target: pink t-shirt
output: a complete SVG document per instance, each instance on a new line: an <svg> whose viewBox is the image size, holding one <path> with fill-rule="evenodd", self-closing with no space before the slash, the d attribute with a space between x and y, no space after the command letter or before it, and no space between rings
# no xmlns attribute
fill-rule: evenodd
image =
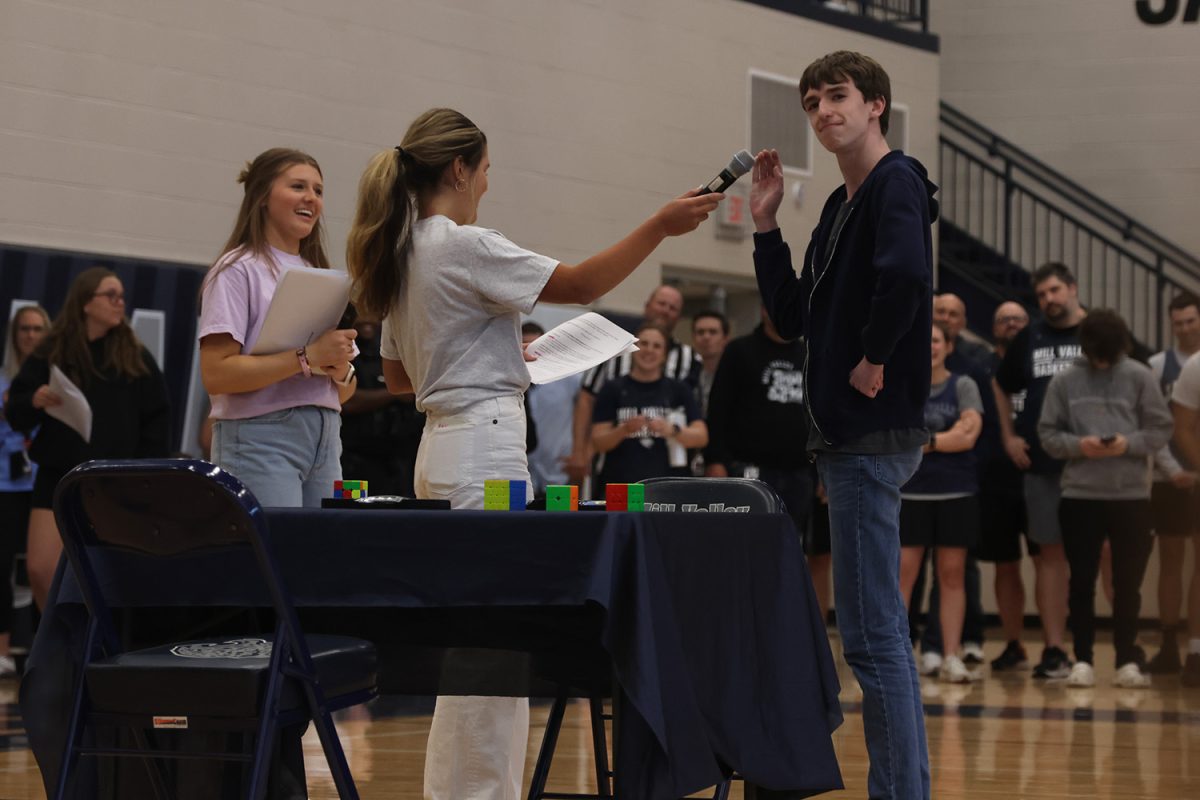
<svg viewBox="0 0 1200 800"><path fill-rule="evenodd" d="M228 333L242 346L242 354L248 353L259 336L280 276L289 269L309 266L300 257L271 248L270 253L275 262L253 254L234 251L223 256L218 265L229 263L213 280L206 279L202 294L201 311L197 334L200 339L211 334ZM340 410L336 387L328 376L314 375L308 379L299 373L262 389L242 393L210 395L212 416L217 419L244 419L288 408L309 405Z"/></svg>

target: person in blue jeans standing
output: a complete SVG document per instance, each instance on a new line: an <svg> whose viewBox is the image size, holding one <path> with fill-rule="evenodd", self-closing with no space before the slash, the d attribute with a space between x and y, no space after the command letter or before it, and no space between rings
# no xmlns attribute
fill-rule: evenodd
<svg viewBox="0 0 1200 800"><path fill-rule="evenodd" d="M811 423L808 443L828 497L837 619L846 658L862 688L865 737L869 756L868 793L871 798L930 798L930 772L918 677L909 642L907 616L899 582L900 545L899 538L900 487L914 474L930 437L923 416L931 378L932 272L931 224L937 217L936 190L922 165L886 143L890 106L890 78L877 62L861 54L839 51L809 64L800 81L800 99L820 143L836 156L844 182L827 200L797 276L776 219L785 186L778 152L764 149L756 158L750 204L756 229L754 258L758 287L771 319L784 338L804 336L809 346L805 370L806 404Z"/></svg>

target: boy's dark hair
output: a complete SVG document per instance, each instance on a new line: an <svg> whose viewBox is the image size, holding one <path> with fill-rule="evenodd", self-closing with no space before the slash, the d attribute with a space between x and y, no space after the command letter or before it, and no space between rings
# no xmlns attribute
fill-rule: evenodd
<svg viewBox="0 0 1200 800"><path fill-rule="evenodd" d="M1047 262L1036 269L1032 275L1032 284L1035 288L1043 282L1051 278L1057 278L1068 286L1076 285L1077 281L1070 268L1061 262Z"/></svg>
<svg viewBox="0 0 1200 800"><path fill-rule="evenodd" d="M695 323L701 319L708 318L712 318L718 320L721 326L724 335L728 336L730 332L730 324L727 317L723 313L710 309L697 312L692 318L692 325L694 330Z"/></svg>
<svg viewBox="0 0 1200 800"><path fill-rule="evenodd" d="M1171 299L1168 305L1168 313L1185 309L1192 306L1196 307L1200 312L1200 297L1193 293L1185 290Z"/></svg>
<svg viewBox="0 0 1200 800"><path fill-rule="evenodd" d="M800 81L799 90L802 97L811 89L848 80L854 84L868 102L881 97L885 101L885 107L879 119L881 133L886 136L888 132L892 102L889 76L880 64L868 56L855 52L842 50L831 53L814 61L805 69Z"/></svg>
<svg viewBox="0 0 1200 800"><path fill-rule="evenodd" d="M538 323L531 320L522 324L521 331L522 336L533 334L540 336L546 332L544 328Z"/></svg>
<svg viewBox="0 0 1200 800"><path fill-rule="evenodd" d="M1116 311L1109 309L1100 309L1089 312L1081 324L1079 334L1081 349L1090 362L1103 362L1111 365L1132 350L1132 338L1126 322Z"/></svg>

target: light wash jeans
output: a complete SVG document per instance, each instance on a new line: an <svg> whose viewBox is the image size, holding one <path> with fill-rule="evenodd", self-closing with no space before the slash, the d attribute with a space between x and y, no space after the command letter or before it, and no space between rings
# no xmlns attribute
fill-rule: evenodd
<svg viewBox="0 0 1200 800"><path fill-rule="evenodd" d="M863 690L863 720L869 760L868 797L892 800L928 800L931 791L929 761L919 680L910 644L906 607L899 585L900 544L899 537L900 488L915 472L922 458L919 448L902 453L882 455L818 453L817 465L828 498L837 625L843 642L844 656Z"/></svg>
<svg viewBox="0 0 1200 800"><path fill-rule="evenodd" d="M528 741L529 709L528 698L464 696L440 696L437 700L426 752L424 797L428 800L519 800ZM509 396L481 402L454 417L428 414L415 465L415 492L418 498L448 499L453 509L483 509L485 479L526 480L527 500L531 497L526 451L526 423L522 396Z"/></svg>
<svg viewBox="0 0 1200 800"><path fill-rule="evenodd" d="M340 415L331 409L306 405L281 410L245 419L217 420L213 427L212 462L239 478L264 507L319 507L322 498L333 496L334 482L342 478L341 465Z"/></svg>

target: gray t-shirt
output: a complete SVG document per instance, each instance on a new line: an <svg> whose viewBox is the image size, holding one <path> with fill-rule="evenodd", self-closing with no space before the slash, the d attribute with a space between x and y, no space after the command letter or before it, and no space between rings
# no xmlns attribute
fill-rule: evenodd
<svg viewBox="0 0 1200 800"><path fill-rule="evenodd" d="M417 409L439 416L457 414L485 399L523 394L530 382L521 349L521 313L529 314L559 261L522 249L497 232L473 226L461 226L437 214L414 223L408 267L398 297L382 326L380 356L402 362L415 390Z"/></svg>

